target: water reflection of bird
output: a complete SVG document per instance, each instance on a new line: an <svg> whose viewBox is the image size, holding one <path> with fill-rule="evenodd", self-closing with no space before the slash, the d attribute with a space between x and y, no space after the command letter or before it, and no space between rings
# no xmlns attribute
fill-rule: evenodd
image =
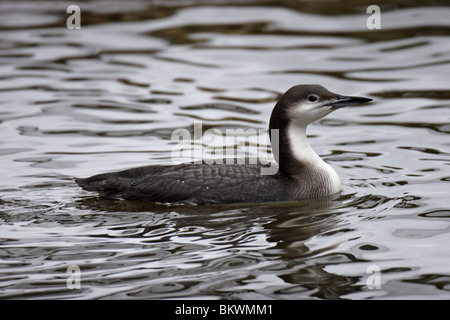
<svg viewBox="0 0 450 320"><path fill-rule="evenodd" d="M306 136L306 128L311 123L342 107L359 104L371 101L370 98L346 96L333 93L319 85L298 85L291 88L279 99L272 112L269 125L269 130L273 152L278 165L278 170L272 174L261 174L271 165L251 164L185 164L165 166L148 166L130 169L118 172L100 174L85 179L77 178L76 183L86 190L98 192L102 197L109 198L135 199L156 202L204 204L223 203L283 201L315 198L335 194L341 190L341 183L337 173L316 154L307 141Z"/></svg>

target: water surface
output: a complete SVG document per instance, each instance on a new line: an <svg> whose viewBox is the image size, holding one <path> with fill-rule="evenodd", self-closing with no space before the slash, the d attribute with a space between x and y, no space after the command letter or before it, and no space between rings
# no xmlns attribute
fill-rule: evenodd
<svg viewBox="0 0 450 320"><path fill-rule="evenodd" d="M302 2L226 1L215 3L174 1L151 3L140 1L114 2L114 6L103 1L81 2L81 30L67 30L64 2L0 2L0 162L0 298L29 299L164 299L183 298L210 299L450 299L450 271L449 135L450 9L445 1L435 1L432 7L420 1L404 2L402 6L381 3L382 22L380 31L366 28L367 6L359 1ZM337 93L373 97L374 103L340 110L310 126L307 134L315 150L336 169L343 183L343 193L334 200L216 206L172 206L131 201L106 201L78 188L71 178L151 164L171 164L174 129L188 129L201 147L202 143L194 134L196 122L206 129L266 129L273 104L286 89L299 83L318 83ZM236 155L257 155L259 149L269 150L268 144L246 145L244 136L226 142L236 149ZM81 271L81 289L67 288L68 266L77 265ZM380 288L371 290L367 285L370 265L380 269Z"/></svg>

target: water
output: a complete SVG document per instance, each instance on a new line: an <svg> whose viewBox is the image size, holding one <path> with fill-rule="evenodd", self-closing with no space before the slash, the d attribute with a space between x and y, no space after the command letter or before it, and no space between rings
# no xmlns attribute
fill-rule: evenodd
<svg viewBox="0 0 450 320"><path fill-rule="evenodd" d="M434 1L433 5L412 1L382 6L381 30L368 30L366 7L358 2L335 3L285 1L281 3L249 1L219 2L215 5L181 1L159 2L81 2L81 30L67 30L64 2L0 2L1 49L0 54L0 177L0 297L19 299L166 299L181 298L208 299L450 299L450 292L449 113L450 9L446 1ZM275 100L288 88L299 83L319 83L337 93L374 97L372 104L339 110L309 127L308 134L315 150L336 169L343 183L343 194L332 201L216 206L170 206L129 201L106 201L80 189L71 178L143 165L172 163L173 131L181 128L192 132L199 121L204 129L265 129ZM80 289L69 290L67 268L73 264L81 269ZM367 284L376 276L379 269L380 288L370 289ZM248 147L250 155L269 148L266 144ZM241 155L246 144L231 142Z"/></svg>

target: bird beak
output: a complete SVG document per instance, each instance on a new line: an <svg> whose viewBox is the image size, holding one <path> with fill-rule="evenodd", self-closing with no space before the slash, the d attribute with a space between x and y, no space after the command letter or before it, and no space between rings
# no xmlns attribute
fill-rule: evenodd
<svg viewBox="0 0 450 320"><path fill-rule="evenodd" d="M341 108L347 106L356 105L372 101L372 99L363 97L345 96L341 96L324 105L325 106L332 106L333 109L336 109Z"/></svg>

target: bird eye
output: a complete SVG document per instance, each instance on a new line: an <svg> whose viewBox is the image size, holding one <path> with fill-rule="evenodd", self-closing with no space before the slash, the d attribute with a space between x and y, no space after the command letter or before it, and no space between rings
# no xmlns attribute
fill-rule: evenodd
<svg viewBox="0 0 450 320"><path fill-rule="evenodd" d="M309 95L308 97L308 101L311 102L316 102L318 99L319 98L315 95Z"/></svg>

